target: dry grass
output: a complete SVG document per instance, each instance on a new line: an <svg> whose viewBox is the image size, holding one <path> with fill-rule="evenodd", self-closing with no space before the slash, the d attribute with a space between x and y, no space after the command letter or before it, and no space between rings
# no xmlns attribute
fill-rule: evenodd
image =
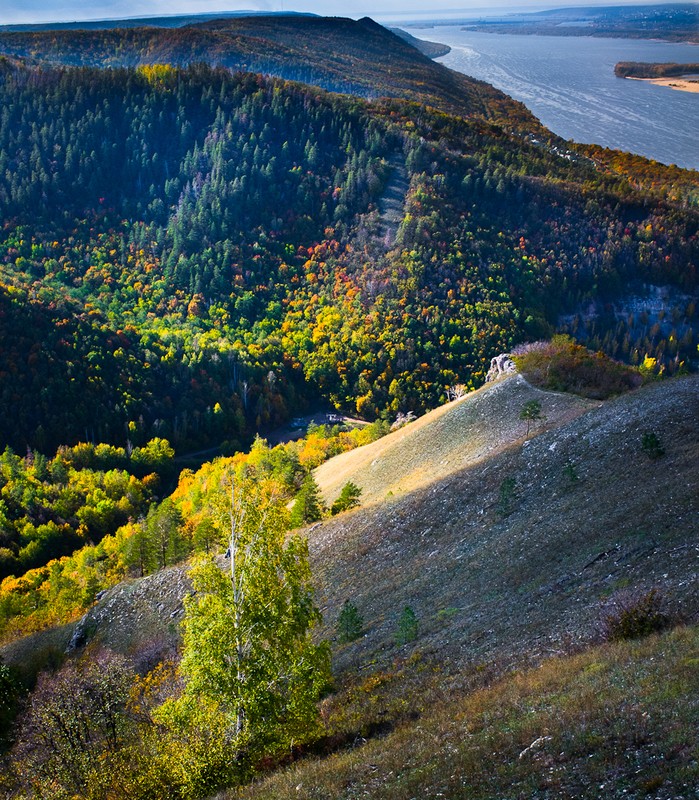
<svg viewBox="0 0 699 800"><path fill-rule="evenodd" d="M465 693L456 689L445 690L443 676L423 680L422 712L417 720L404 721L392 734L353 746L324 759L304 760L229 796L255 800L296 797L300 800L323 800L364 797L403 800L410 798L640 798L694 798L699 774L699 744L695 735L699 714L699 630L691 627L639 642L605 646L579 655L548 660L536 669L515 673L485 689ZM374 692L378 705L385 680ZM413 692L408 702L421 696Z"/></svg>
<svg viewBox="0 0 699 800"><path fill-rule="evenodd" d="M42 670L55 668L61 664L63 660L74 629L74 623L51 628L22 638L2 647L0 653L3 662L18 669L22 682L29 686L33 685L37 674Z"/></svg>
<svg viewBox="0 0 699 800"><path fill-rule="evenodd" d="M444 409L410 436L410 428L371 446L371 456L385 460L387 473L402 482L400 460L413 452L418 461L441 460L444 452L452 453L451 474L428 484L429 470L420 489L335 517L310 532L310 550L329 636L344 600L353 599L365 621L365 637L334 650L338 670L388 663L400 652L438 653L441 659L461 664L489 662L493 657L517 663L559 652L571 643L587 643L594 636L602 600L622 587L656 588L688 614L699 611L699 380L696 376L653 385L625 395L525 441L492 438L494 453L463 467L456 453L475 450L454 445L454 426L441 424L451 410L469 410L469 398ZM519 378L510 378L480 395L491 406L520 408L529 393ZM395 644L396 621L406 604L416 611L420 624L419 640L401 651ZM653 462L641 449L641 433L650 427L658 432L667 454ZM499 507L503 481L515 481L506 516ZM542 405L551 425L551 406L562 396L543 393ZM351 455L359 478L366 455L356 451ZM524 424L509 412L512 428Z"/></svg>
<svg viewBox="0 0 699 800"><path fill-rule="evenodd" d="M562 425L595 406L590 402L568 395L545 392L531 386L521 376L513 376L507 380L488 385L460 399L440 407L410 424L367 446L339 455L317 468L315 475L326 502L332 502L348 480L363 488L362 504L367 505L414 491L463 468L481 463L509 447L522 442L527 426L519 417L523 405L530 400L540 401L545 419L535 427L535 432Z"/></svg>

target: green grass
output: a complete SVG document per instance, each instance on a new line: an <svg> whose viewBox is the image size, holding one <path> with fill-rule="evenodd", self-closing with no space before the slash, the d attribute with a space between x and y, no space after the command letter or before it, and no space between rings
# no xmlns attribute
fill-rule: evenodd
<svg viewBox="0 0 699 800"><path fill-rule="evenodd" d="M695 733L699 716L699 629L691 626L636 642L602 646L581 654L552 659L531 670L514 673L477 691L459 690L459 682L478 680L477 673L445 676L426 663L413 661L390 675L381 673L343 690L326 711L329 731L348 722L354 713L367 724L371 718L396 721L395 731L321 759L307 758L255 784L227 795L252 800L288 797L303 799L372 797L399 800L416 797L479 798L557 798L642 797L671 798L694 797L699 776L699 747Z"/></svg>

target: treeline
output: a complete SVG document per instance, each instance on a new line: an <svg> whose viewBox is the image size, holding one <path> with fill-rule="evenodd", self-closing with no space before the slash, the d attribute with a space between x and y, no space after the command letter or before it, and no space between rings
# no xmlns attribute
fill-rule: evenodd
<svg viewBox="0 0 699 800"><path fill-rule="evenodd" d="M72 552L87 543L96 543L128 521L144 515L161 484L161 476L171 476L173 452L167 440L155 439L143 447L120 448L105 444L80 444L73 447L62 447L51 460L36 450L20 456L7 447L0 457L0 579L12 574L21 575L33 568L43 567L49 561Z"/></svg>
<svg viewBox="0 0 699 800"><path fill-rule="evenodd" d="M141 577L182 561L193 554L218 554L229 536L226 512L231 474L237 470L259 481L272 481L285 504L302 492L312 470L328 458L377 439L388 432L388 425L379 422L353 430L314 425L303 439L274 447L257 438L249 452L207 463L195 473L184 469L173 494L161 501L157 501L158 472L167 472L173 454L167 443L159 439L129 453L120 448L102 444L95 446L85 443L62 449L50 461L36 452L22 458L7 450L0 458L0 578L0 640L7 640L74 619L91 606L97 593L109 588L129 576Z"/></svg>
<svg viewBox="0 0 699 800"><path fill-rule="evenodd" d="M467 121L401 101L371 104L273 80L200 66L184 70L162 66L123 71L10 69L0 81L0 206L5 223L0 238L0 326L5 347L0 354L2 444L48 452L80 440L139 447L155 437L168 439L178 451L226 442L234 451L320 397L369 419L433 407L444 399L449 385L478 385L491 356L521 341L547 337L560 326L560 319L595 301L623 297L637 281L696 291L697 212L633 189L625 175L614 177L587 158L509 134L481 121ZM403 168L410 183L395 246L386 246L379 206L392 168ZM667 371L677 353L667 346ZM603 343L617 354L619 341Z"/></svg>
<svg viewBox="0 0 699 800"><path fill-rule="evenodd" d="M648 200L652 199L659 202L669 201L676 205L692 208L699 208L699 173L672 165L668 166L631 153L603 148L597 145L585 145L577 144L574 149L591 159L599 170L617 177L617 181L625 180L627 188L643 193Z"/></svg>
<svg viewBox="0 0 699 800"><path fill-rule="evenodd" d="M641 78L656 78L681 76L687 74L699 74L699 63L690 63L686 64L670 63L626 62L618 62L615 66L614 71L616 76L624 78L630 77Z"/></svg>

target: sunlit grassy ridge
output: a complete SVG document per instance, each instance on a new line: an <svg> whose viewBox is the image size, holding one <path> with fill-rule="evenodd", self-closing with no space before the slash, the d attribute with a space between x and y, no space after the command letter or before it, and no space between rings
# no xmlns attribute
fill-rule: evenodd
<svg viewBox="0 0 699 800"><path fill-rule="evenodd" d="M395 639L399 616L407 604L418 614L419 636L407 651L439 654L440 660L463 665L472 661L513 663L540 658L572 641L585 644L594 634L602 600L623 587L658 587L674 604L693 614L699 607L696 549L698 503L696 420L699 416L695 376L658 383L582 412L587 402L529 387L517 375L451 405L412 427L331 461L319 473L356 455L357 472L342 472L342 479L361 483L364 471L370 473L360 508L324 521L309 532L310 553L326 635L334 639L337 616L348 597L357 605L365 623L358 641L334 647L338 671L384 666L402 652ZM122 652L130 652L157 636L177 642L177 622L184 586L179 568L135 582L132 588L115 587L88 615L88 637ZM185 535L191 538L206 515L206 493L219 492L226 465L223 460L195 477L185 474L175 499L188 521ZM529 441L519 410L531 398L539 398L545 419L532 425ZM361 452L376 453L379 446L383 473L390 476L395 493L381 497L374 456L367 467ZM426 464L423 484L410 486L411 466L403 451L407 448ZM665 454L653 460L644 450L642 433L649 430L656 432ZM473 440L490 428L492 451L473 449ZM251 462L274 463L275 455L257 447ZM319 457L313 437L300 450L303 459ZM162 603L162 624L152 624ZM433 464L430 453L443 453Z"/></svg>
<svg viewBox="0 0 699 800"><path fill-rule="evenodd" d="M363 504L373 503L426 486L463 468L485 461L524 437L526 428L518 417L522 406L528 400L540 398L546 406L546 426L557 427L590 409L594 404L571 395L546 394L531 386L520 376L504 385L489 384L459 400L443 405L372 444L338 456L318 467L314 474L327 500L337 495L346 481L351 480L363 489Z"/></svg>
<svg viewBox="0 0 699 800"><path fill-rule="evenodd" d="M510 408L509 417L494 413L474 422L473 433L489 424L495 444L501 431L510 432L490 456L470 464L457 462L458 445L453 444L451 473L415 490L398 493L328 521L309 534L312 565L324 598L321 604L329 633L345 600L350 597L365 618L365 636L335 653L337 666L353 670L367 663L385 664L398 652L394 638L401 609L410 604L420 620L420 635L413 647L462 664L474 659L541 657L570 641L587 642L593 634L601 600L623 587L658 587L689 611L699 609L696 544L699 496L697 471L699 402L696 376L654 384L613 400L557 426L552 408L566 396L523 388L517 375L453 405L456 411L490 396L492 409ZM459 435L465 454L471 445L468 426L434 426L426 449L438 451ZM519 411L527 400L539 397L546 420L535 425L527 442ZM397 485L406 473L398 447L384 454L382 468ZM665 454L654 461L643 449L643 432L654 431L665 446ZM360 483L362 470L346 477ZM322 469L331 475L332 460Z"/></svg>

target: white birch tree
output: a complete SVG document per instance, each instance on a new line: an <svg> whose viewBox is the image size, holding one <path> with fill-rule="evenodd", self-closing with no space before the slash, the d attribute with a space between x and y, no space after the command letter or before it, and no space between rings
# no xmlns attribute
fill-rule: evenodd
<svg viewBox="0 0 699 800"><path fill-rule="evenodd" d="M185 679L185 696L218 703L228 718L235 747L267 751L293 746L313 734L318 718L317 701L330 676L329 651L326 644L315 644L310 635L321 617L314 600L306 541L298 536L287 537L288 515L282 496L271 482L256 483L245 479L230 488L228 511L230 572L223 572L212 559L201 561L190 573L196 593L185 602L184 647L181 671Z"/></svg>

